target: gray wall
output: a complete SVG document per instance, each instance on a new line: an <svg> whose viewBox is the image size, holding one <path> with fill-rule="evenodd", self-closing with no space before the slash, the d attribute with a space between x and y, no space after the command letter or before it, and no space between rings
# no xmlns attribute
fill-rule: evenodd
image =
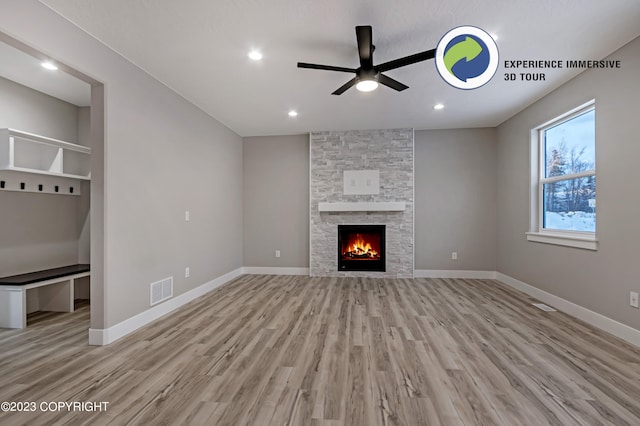
<svg viewBox="0 0 640 426"><path fill-rule="evenodd" d="M0 128L10 127L15 129L46 136L78 144L78 108L71 104L0 77ZM11 64L2 64L3 68Z"/></svg>
<svg viewBox="0 0 640 426"><path fill-rule="evenodd" d="M0 7L0 31L10 34L57 60L104 83L105 114L104 133L104 239L102 243L104 250L104 297L101 318L92 318L92 328L107 328L149 309L149 283L170 276L174 276L174 297L242 266L242 141L239 136L37 1L7 0ZM184 222L184 210L191 210L191 222ZM191 267L191 278L184 279L184 269Z"/></svg>
<svg viewBox="0 0 640 426"><path fill-rule="evenodd" d="M0 191L0 276L16 274L77 263L79 257L78 232L80 196L72 196ZM0 77L0 128L12 128L77 143L78 133L78 107Z"/></svg>
<svg viewBox="0 0 640 426"><path fill-rule="evenodd" d="M636 39L613 54L610 58L621 60L622 68L618 70L587 70L498 127L498 271L635 328L640 330L640 311L628 306L629 290L640 290L640 281L636 267L640 250L640 228L637 223L640 207L637 185L640 180L640 141L637 115L640 102L640 87L637 78L640 67L640 39ZM595 97L596 106L597 218L598 251L592 251L528 242L525 236L529 222L529 133L532 128Z"/></svg>
<svg viewBox="0 0 640 426"><path fill-rule="evenodd" d="M77 221L78 213L77 196L13 192L15 191L0 191L0 277L78 263L78 244Z"/></svg>
<svg viewBox="0 0 640 426"><path fill-rule="evenodd" d="M90 190L90 182L82 182L80 199L78 203L78 263L90 263L90 201L91 197ZM88 146L90 146L90 107L78 107L78 144Z"/></svg>
<svg viewBox="0 0 640 426"><path fill-rule="evenodd" d="M304 135L256 137L243 138L243 147L244 251L244 266L277 267L309 267L309 134ZM275 250L281 250L281 258L275 258Z"/></svg>
<svg viewBox="0 0 640 426"><path fill-rule="evenodd" d="M417 270L479 270L494 271L496 267L496 154L495 129L464 129L458 130L415 131L415 196L416 208L415 229L416 249L415 254ZM458 253L458 259L453 261L450 254L454 251Z"/></svg>
<svg viewBox="0 0 640 426"><path fill-rule="evenodd" d="M415 131L415 201L416 205L415 226L415 268L437 270L481 270L494 271L496 267L496 230L497 198L496 182L497 148L495 129ZM244 265L270 267L308 267L309 147L307 134L298 136L256 137L244 138ZM279 260L273 255L276 248L281 250L282 256ZM458 261L451 260L451 251L458 251ZM304 231L291 233L289 229L300 229Z"/></svg>
<svg viewBox="0 0 640 426"><path fill-rule="evenodd" d="M77 112L78 132L77 143L86 146L90 146L90 107L77 107Z"/></svg>

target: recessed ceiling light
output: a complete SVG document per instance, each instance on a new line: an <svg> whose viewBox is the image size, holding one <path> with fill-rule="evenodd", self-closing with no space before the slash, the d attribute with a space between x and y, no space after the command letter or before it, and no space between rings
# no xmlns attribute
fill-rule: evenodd
<svg viewBox="0 0 640 426"><path fill-rule="evenodd" d="M48 70L52 70L53 71L58 69L58 67L53 63L49 61L43 61L41 64L42 67Z"/></svg>
<svg viewBox="0 0 640 426"><path fill-rule="evenodd" d="M256 50L252 50L248 55L249 58L255 61L258 61L262 59L263 57L262 53Z"/></svg>
<svg viewBox="0 0 640 426"><path fill-rule="evenodd" d="M441 103L437 103L439 104L436 104L432 107L436 110L440 110L444 108L444 105Z"/></svg>
<svg viewBox="0 0 640 426"><path fill-rule="evenodd" d="M297 111L293 110L290 110L288 113L289 116L292 117L296 117L298 115Z"/></svg>

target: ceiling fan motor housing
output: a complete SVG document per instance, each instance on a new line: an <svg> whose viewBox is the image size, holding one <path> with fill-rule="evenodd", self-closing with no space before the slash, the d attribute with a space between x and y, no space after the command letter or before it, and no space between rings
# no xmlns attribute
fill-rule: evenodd
<svg viewBox="0 0 640 426"><path fill-rule="evenodd" d="M334 95L340 95L353 86L363 82L373 82L377 83L373 85L368 85L367 89L362 89L358 86L360 90L367 91L375 89L378 83L386 86L398 91L403 91L409 87L381 73L419 62L434 58L435 54L435 49L419 53L387 62L374 66L372 55L375 47L372 43L372 26L356 26L356 32L360 67L356 69L326 65L305 63L299 62L297 67L304 68L353 73L357 75L332 93Z"/></svg>
<svg viewBox="0 0 640 426"><path fill-rule="evenodd" d="M368 80L372 80L378 82L379 80L379 73L374 70L376 69L372 69L366 70L359 68L356 73L358 82L359 81Z"/></svg>

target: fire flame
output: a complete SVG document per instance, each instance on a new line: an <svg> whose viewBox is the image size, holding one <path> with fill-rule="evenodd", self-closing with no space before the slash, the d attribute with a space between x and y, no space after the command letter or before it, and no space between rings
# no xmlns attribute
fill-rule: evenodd
<svg viewBox="0 0 640 426"><path fill-rule="evenodd" d="M364 256L374 258L378 256L378 252L372 248L370 243L364 240L358 233L355 238L350 241L351 244L348 245L346 251L343 255L351 255Z"/></svg>

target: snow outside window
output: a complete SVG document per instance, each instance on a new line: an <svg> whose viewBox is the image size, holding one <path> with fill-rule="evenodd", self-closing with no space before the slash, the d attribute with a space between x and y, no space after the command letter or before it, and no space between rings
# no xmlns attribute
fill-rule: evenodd
<svg viewBox="0 0 640 426"><path fill-rule="evenodd" d="M530 241L558 244L588 249L596 249L596 168L595 145L595 105L592 101L534 129L531 136L532 167L531 210L530 230L527 234Z"/></svg>

